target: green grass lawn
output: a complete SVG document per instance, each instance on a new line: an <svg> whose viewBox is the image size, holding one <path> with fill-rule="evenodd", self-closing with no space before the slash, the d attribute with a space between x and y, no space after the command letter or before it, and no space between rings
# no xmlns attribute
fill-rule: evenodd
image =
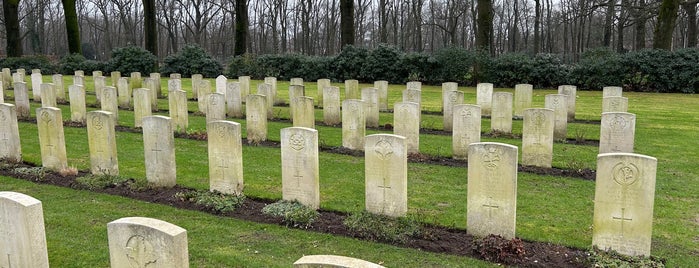
<svg viewBox="0 0 699 268"><path fill-rule="evenodd" d="M303 254L333 254L357 257L389 266L430 267L489 266L483 262L469 258L434 254L341 237L242 221L95 193L35 184L2 176L0 189L23 192L43 201L50 261L54 267L108 266L106 223L121 217L146 216L164 220L188 229L190 260L193 267L251 266L256 267L287 267ZM699 156L699 108L699 96L691 95L624 92L629 99L629 112L637 114L635 152L658 158L652 254L667 259L669 267L688 267L699 262L699 168L695 163ZM587 249L591 245L594 182L573 178L544 176L520 172L518 179L517 237ZM460 228L466 227L466 169L462 168L410 163L408 174L409 215L425 222ZM320 152L321 208L355 213L364 209L364 158ZM281 199L280 149L257 146L244 146L245 195ZM205 141L176 139L178 185L208 190L208 165ZM120 174L145 180L143 142L140 133L117 132ZM555 143L553 166L561 168L596 168L597 147ZM69 165L85 170L89 167L86 129L65 127ZM600 120L602 92L581 91L577 99L577 120ZM41 164L36 124L20 123L23 156L26 161ZM451 136L421 134L420 152L430 155L451 156ZM568 138L599 139L599 124L570 123ZM441 87L423 86L423 111L438 112L441 106ZM318 126L320 145L341 146L341 128ZM422 114L422 127L440 129L442 125L441 115ZM268 139L279 141L279 130L292 125L284 122L270 122ZM402 85L390 85L389 90L389 106L400 100ZM190 131L204 131L204 117L190 115ZM535 90L533 106L542 108L545 94L554 94L555 90ZM133 112L123 110L119 112L119 125L133 126ZM520 146L521 140L504 138L483 138L482 141L495 141ZM465 103L475 103L475 88L459 88L465 92ZM278 81L279 98L287 99L288 82ZM318 93L314 83L306 81L306 95L314 97ZM288 107L275 107L275 115L288 119ZM380 124L393 123L392 114L381 113ZM522 121L514 121L514 133L521 133ZM490 120L482 119L482 130L490 131ZM62 104L64 119L69 119L69 107ZM167 110L167 99L160 99L158 106ZM88 90L93 90L91 77L85 77ZM189 79L184 79L183 88L190 90ZM316 121L322 121L322 112L316 110ZM258 81L251 81L251 91L255 92ZM190 101L190 111L196 111L196 102ZM72 84L72 77L64 76L65 84ZM94 103L94 95L88 95L87 103ZM339 87L344 95L344 84L332 84ZM367 135L386 131L368 130ZM5 91L5 96L12 96L12 91ZM244 125L244 120L230 119ZM495 89L510 92L514 89Z"/></svg>

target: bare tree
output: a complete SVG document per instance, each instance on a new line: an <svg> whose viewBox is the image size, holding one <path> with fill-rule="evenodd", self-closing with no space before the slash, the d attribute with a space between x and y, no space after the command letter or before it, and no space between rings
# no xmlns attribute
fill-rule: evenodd
<svg viewBox="0 0 699 268"><path fill-rule="evenodd" d="M5 31L7 38L7 44L6 49L8 57L18 57L22 56L23 52L20 35L19 16L19 0L3 0L3 11L5 27Z"/></svg>

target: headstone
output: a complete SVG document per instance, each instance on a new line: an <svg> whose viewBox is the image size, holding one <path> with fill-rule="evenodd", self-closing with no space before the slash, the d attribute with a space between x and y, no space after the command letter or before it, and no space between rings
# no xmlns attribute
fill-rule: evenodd
<svg viewBox="0 0 699 268"><path fill-rule="evenodd" d="M383 268L383 266L373 263L359 259L349 257L332 255L306 255L294 262L293 267L296 268L320 268L324 267L347 268Z"/></svg>
<svg viewBox="0 0 699 268"><path fill-rule="evenodd" d="M102 71L94 70L96 71L92 71L92 76L95 77L99 76L103 76L103 75Z"/></svg>
<svg viewBox="0 0 699 268"><path fill-rule="evenodd" d="M82 75L76 75L74 76L73 77L73 84L76 85L80 85L84 87L86 86L84 76Z"/></svg>
<svg viewBox="0 0 699 268"><path fill-rule="evenodd" d="M211 84L209 80L203 80L199 83L198 88L198 109L200 113L206 114L207 112L208 101L207 96L212 93L211 86Z"/></svg>
<svg viewBox="0 0 699 268"><path fill-rule="evenodd" d="M229 117L239 118L243 118L243 110L240 87L240 82L228 82L226 92L226 112Z"/></svg>
<svg viewBox="0 0 699 268"><path fill-rule="evenodd" d="M112 87L103 88L101 103L101 110L105 111L110 112L115 123L115 125L118 125L118 113L117 92L116 88Z"/></svg>
<svg viewBox="0 0 699 268"><path fill-rule="evenodd" d="M220 120L207 123L208 151L209 166L210 188L211 191L216 191L227 194L242 194L244 186L243 175L243 161L241 137L241 127L239 123L228 121Z"/></svg>
<svg viewBox="0 0 699 268"><path fill-rule="evenodd" d="M17 114L18 118L30 118L30 104L28 91L27 86L25 82L15 82L13 87L14 89L14 94L16 109Z"/></svg>
<svg viewBox="0 0 699 268"><path fill-rule="evenodd" d="M5 88L4 84L5 86L4 80L3 82L0 78L0 103L4 103L4 92Z"/></svg>
<svg viewBox="0 0 699 268"><path fill-rule="evenodd" d="M421 111L421 93L423 93L419 90L411 89L407 89L402 92L402 101L405 102L410 102L417 103L418 105L419 110ZM395 106L394 109L395 111Z"/></svg>
<svg viewBox="0 0 699 268"><path fill-rule="evenodd" d="M241 99L245 104L247 96L248 95L250 94L250 76L240 76L239 75L238 80L240 84Z"/></svg>
<svg viewBox="0 0 699 268"><path fill-rule="evenodd" d="M40 95L42 96L41 99L42 107L57 107L55 92L54 84L48 83L44 83L40 85L40 91L41 91Z"/></svg>
<svg viewBox="0 0 699 268"><path fill-rule="evenodd" d="M458 91L458 83L452 82L444 82L446 83L442 83L442 111L445 116L446 114L446 108L449 104L448 103L450 100L449 96L450 98L449 92L456 91ZM445 121L446 123L446 118Z"/></svg>
<svg viewBox="0 0 699 268"><path fill-rule="evenodd" d="M452 157L455 159L464 160L468 160L468 146L471 144L480 142L481 128L481 111L480 106L467 104L455 105L453 111L453 121L452 144Z"/></svg>
<svg viewBox="0 0 699 268"><path fill-rule="evenodd" d="M627 112L628 110L628 98L624 97L617 96L614 96L610 97L604 97L602 103L603 103L602 107L602 113L609 112Z"/></svg>
<svg viewBox="0 0 699 268"><path fill-rule="evenodd" d="M156 98L157 99L162 97L161 75L160 73L150 73L150 77L153 88L152 89L154 90Z"/></svg>
<svg viewBox="0 0 699 268"><path fill-rule="evenodd" d="M57 101L61 102L65 102L66 98L65 94L65 90L63 80L63 76L60 74L54 74L52 77L52 82L54 86L54 91Z"/></svg>
<svg viewBox="0 0 699 268"><path fill-rule="evenodd" d="M399 102L394 104L394 134L405 137L405 141L408 153L419 153L419 133L420 129L419 118L419 112L417 103L409 102Z"/></svg>
<svg viewBox="0 0 699 268"><path fill-rule="evenodd" d="M156 81L152 78L148 77L144 79L143 78L142 86L147 89L150 91L149 92L148 96L144 96L150 98L150 107L151 111L158 111L158 95L159 87L156 87Z"/></svg>
<svg viewBox="0 0 699 268"><path fill-rule="evenodd" d="M314 102L313 98L301 96L302 97L297 97L291 102L294 103L293 124L294 127L304 127L314 129L315 127L315 117Z"/></svg>
<svg viewBox="0 0 699 268"><path fill-rule="evenodd" d="M561 94L550 94L545 96L545 108L554 110L554 140L565 140L567 136L567 97Z"/></svg>
<svg viewBox="0 0 699 268"><path fill-rule="evenodd" d="M524 110L531 108L532 104L533 86L530 84L515 84L514 105L514 118L523 118L524 114Z"/></svg>
<svg viewBox="0 0 699 268"><path fill-rule="evenodd" d="M575 120L576 102L577 95L576 94L577 89L576 86L570 85L563 85L558 87L558 94L562 94L567 96L566 102L567 106L567 115L568 121L572 121L571 122Z"/></svg>
<svg viewBox="0 0 699 268"><path fill-rule="evenodd" d="M600 134L599 151L600 154L607 153L633 153L635 132L635 124L636 118L635 114L627 113L602 113L601 120Z"/></svg>
<svg viewBox="0 0 699 268"><path fill-rule="evenodd" d="M186 268L189 267L189 263L187 239L187 234L185 229L167 222L152 218L138 217L127 217L118 219L107 224L110 263L112 268L133 267L137 267L141 268L152 267Z"/></svg>
<svg viewBox="0 0 699 268"><path fill-rule="evenodd" d="M531 108L524 110L523 117L522 152L522 165L529 166L535 166L549 168L551 167L553 153L554 111L550 109L540 108Z"/></svg>
<svg viewBox="0 0 699 268"><path fill-rule="evenodd" d="M130 77L129 81L130 89L140 88L143 87L142 82L142 76L140 72L132 72L131 74L130 72Z"/></svg>
<svg viewBox="0 0 699 268"><path fill-rule="evenodd" d="M101 174L115 176L119 174L116 139L115 132L115 127L109 112L103 111L93 111L88 113L87 118L87 124L88 142L90 155L91 173L97 175Z"/></svg>
<svg viewBox="0 0 699 268"><path fill-rule="evenodd" d="M267 96L256 94L251 94L247 96L246 107L246 129L247 139L249 143L254 143L266 141L267 137Z"/></svg>
<svg viewBox="0 0 699 268"><path fill-rule="evenodd" d="M324 93L323 106L323 113L324 123L328 125L336 125L341 123L340 104L340 91L339 87L330 86L323 88Z"/></svg>
<svg viewBox="0 0 699 268"><path fill-rule="evenodd" d="M96 76L98 77L93 77L95 90L96 99L96 103L99 105L100 104L103 88L106 87L106 77L102 76Z"/></svg>
<svg viewBox="0 0 699 268"><path fill-rule="evenodd" d="M272 94L271 95L272 102L267 104L270 106L274 106L274 105L279 103L283 103L279 97L278 99L277 92L277 78L275 77L265 77L264 79L264 83L270 85L270 90L272 91L268 91L268 94Z"/></svg>
<svg viewBox="0 0 699 268"><path fill-rule="evenodd" d="M127 78L120 78L117 84L118 103L118 107L123 108L130 108L131 102L131 97L132 91L130 87L129 86L129 82Z"/></svg>
<svg viewBox="0 0 699 268"><path fill-rule="evenodd" d="M443 127L444 131L452 131L453 127L454 115L453 110L455 106L463 104L464 98L464 92L458 91L447 91L445 97L446 101L444 102L443 119Z"/></svg>
<svg viewBox="0 0 699 268"><path fill-rule="evenodd" d="M346 80L344 81L345 85L345 100L350 99L358 99L360 98L360 94L359 89L358 80L350 79L351 80Z"/></svg>
<svg viewBox="0 0 699 268"><path fill-rule="evenodd" d="M288 90L289 100L289 107L290 115L293 121L295 106L294 108L295 103L294 102L295 98L305 96L305 87L301 85L292 85L294 84L290 85Z"/></svg>
<svg viewBox="0 0 699 268"><path fill-rule="evenodd" d="M71 122L78 122L82 123L86 122L86 107L85 94L83 86L75 85L69 85L69 97L71 117Z"/></svg>
<svg viewBox="0 0 699 268"><path fill-rule="evenodd" d="M177 79L181 80L182 79L182 75L179 73L171 73L169 77L171 78L169 79Z"/></svg>
<svg viewBox="0 0 699 268"><path fill-rule="evenodd" d="M215 87L216 85L215 92L226 95L225 94L227 86L228 80L224 75L220 75L216 78L215 83Z"/></svg>
<svg viewBox="0 0 699 268"><path fill-rule="evenodd" d="M83 70L75 70L74 72L74 76L84 77L85 75ZM83 85L84 87L84 84Z"/></svg>
<svg viewBox="0 0 699 268"><path fill-rule="evenodd" d="M354 99L347 99L342 102L342 146L349 149L356 150L360 150L364 148L364 137L366 136L365 117L365 105L362 100Z"/></svg>
<svg viewBox="0 0 699 268"><path fill-rule="evenodd" d="M199 92L199 88L203 80L203 76L200 74L192 74L191 78L191 82L193 97L194 99L198 100L200 95Z"/></svg>
<svg viewBox="0 0 699 268"><path fill-rule="evenodd" d="M142 122L143 118L152 115L151 108L150 100L151 91L150 89L142 88L137 88L133 90L134 106L134 127L141 127L143 126Z"/></svg>
<svg viewBox="0 0 699 268"><path fill-rule="evenodd" d="M169 92L168 96L169 106L169 114L171 118L172 127L175 132L182 133L187 131L188 125L188 115L187 96L187 92L182 90L175 90Z"/></svg>
<svg viewBox="0 0 699 268"><path fill-rule="evenodd" d="M61 170L68 167L62 118L61 110L54 107L48 107L44 108L36 108L37 122L41 152L42 164L43 167L55 170Z"/></svg>
<svg viewBox="0 0 699 268"><path fill-rule="evenodd" d="M495 132L512 133L512 117L513 113L512 109L513 99L513 94L508 92L495 92L493 96L491 115L491 131Z"/></svg>
<svg viewBox="0 0 699 268"><path fill-rule="evenodd" d="M371 213L385 215L393 217L401 217L406 215L407 211L407 158L408 150L405 137L396 135L386 134L374 134L366 137L365 156L365 206L367 211Z"/></svg>
<svg viewBox="0 0 699 268"><path fill-rule="evenodd" d="M168 92L178 90L182 90L182 83L181 79L169 79L168 82Z"/></svg>
<svg viewBox="0 0 699 268"><path fill-rule="evenodd" d="M304 82L303 78L291 78L290 81L290 85L295 85L304 86Z"/></svg>
<svg viewBox="0 0 699 268"><path fill-rule="evenodd" d="M605 86L607 87L603 87L603 97L621 97L623 93L623 91L622 87L614 86Z"/></svg>
<svg viewBox="0 0 699 268"><path fill-rule="evenodd" d="M2 79L4 87L3 89L8 89L12 83L13 83L12 78L11 70L8 68L2 68Z"/></svg>
<svg viewBox="0 0 699 268"><path fill-rule="evenodd" d="M16 82L26 82L25 80L26 74L26 70L22 68L16 70L17 78L19 78L14 81Z"/></svg>
<svg viewBox="0 0 699 268"><path fill-rule="evenodd" d="M422 90L421 89L422 83L419 81L408 81L406 85L406 89Z"/></svg>
<svg viewBox="0 0 699 268"><path fill-rule="evenodd" d="M0 159L3 159L7 161L18 162L22 162L20 139L18 127L17 116L15 105L7 103L0 103Z"/></svg>
<svg viewBox="0 0 699 268"><path fill-rule="evenodd" d="M174 137L171 124L169 117L156 115L143 118L143 135L145 159L145 164L147 181L154 187L172 187L176 185L176 168L174 144Z"/></svg>
<svg viewBox="0 0 699 268"><path fill-rule="evenodd" d="M598 155L594 207L593 230L592 244L603 250L613 250L625 255L638 256L651 256L651 241L657 164L657 159L649 156L630 153L609 153Z"/></svg>
<svg viewBox="0 0 699 268"><path fill-rule="evenodd" d="M111 81L111 86L113 87L117 87L119 79L121 79L121 73L118 71L114 71L110 73Z"/></svg>
<svg viewBox="0 0 699 268"><path fill-rule="evenodd" d="M211 122L217 120L225 120L226 116L226 110L225 95L220 93L215 93L207 94L207 104L206 123Z"/></svg>
<svg viewBox="0 0 699 268"><path fill-rule="evenodd" d="M274 112L273 108L274 102L274 94L273 89L271 85L266 83L261 83L263 84L258 84L257 93L258 95L262 95L265 96L266 100L266 111L267 109L266 115L268 119L272 119L274 116Z"/></svg>
<svg viewBox="0 0 699 268"><path fill-rule="evenodd" d="M49 268L49 262L46 241L42 203L38 200L30 196L21 193L5 191L0 191L0 264L4 267L10 268L15 267Z"/></svg>
<svg viewBox="0 0 699 268"><path fill-rule="evenodd" d="M484 237L491 234L500 235L508 240L515 237L517 184L517 171L518 147L511 145L492 142L483 142L469 145L467 196L467 229L470 234L479 237Z"/></svg>
<svg viewBox="0 0 699 268"><path fill-rule="evenodd" d="M478 83L477 86L476 99L477 97L477 103L481 108L481 114L484 116L490 116L491 114L493 91L493 83Z"/></svg>
<svg viewBox="0 0 699 268"><path fill-rule="evenodd" d="M318 104L319 107L323 107L324 101L324 88L326 87L330 87L331 83L330 79L318 79L317 82L317 96L316 100Z"/></svg>
<svg viewBox="0 0 699 268"><path fill-rule="evenodd" d="M318 136L317 130L303 127L290 127L281 130L282 195L284 200L295 201L314 209L318 209L320 204L319 183Z"/></svg>
<svg viewBox="0 0 699 268"><path fill-rule="evenodd" d="M23 74L19 73L20 72L16 72L12 74L12 79L13 83L24 82L24 78Z"/></svg>
<svg viewBox="0 0 699 268"><path fill-rule="evenodd" d="M365 108L366 126L369 127L374 127L374 128L379 126L379 101L378 90L375 88L365 88L361 90L361 98L365 103L366 107Z"/></svg>
<svg viewBox="0 0 699 268"><path fill-rule="evenodd" d="M378 81L374 81L374 88L377 88L379 96L379 110L382 111L387 111L388 109L388 81L382 80Z"/></svg>
<svg viewBox="0 0 699 268"><path fill-rule="evenodd" d="M33 98L34 101L37 102L41 101L41 84L43 83L42 79L42 75L39 70L39 72L32 72L31 77L32 88Z"/></svg>

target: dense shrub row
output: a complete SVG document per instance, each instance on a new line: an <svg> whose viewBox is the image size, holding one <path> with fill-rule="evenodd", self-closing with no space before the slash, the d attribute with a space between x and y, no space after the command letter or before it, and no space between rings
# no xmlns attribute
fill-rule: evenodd
<svg viewBox="0 0 699 268"><path fill-rule="evenodd" d="M530 55L519 53L511 53L492 58L483 52L456 48L441 49L433 54L417 53L406 53L390 46L382 45L372 50L360 47L348 46L335 56L308 56L296 54L254 55L249 54L231 58L225 74L230 77L248 75L258 79L272 75L283 81L298 76L310 81L328 77L336 82L354 78L364 82L383 80L398 84L417 79L427 84L438 84L449 81L457 82L462 85L472 86L480 82L490 82L499 87L511 87L519 83L531 83L537 88L549 88L564 84L572 84L587 90L599 90L606 85L622 85L626 90L639 91L699 93L699 49L686 49L674 51L658 50L645 50L620 54L607 49L595 49L583 53L579 62L565 65L557 55L551 54ZM88 73L94 70L151 73L155 67L156 57L139 47L125 47L112 50L112 58L105 62L87 60L79 54L63 57L57 65L44 56L0 59L0 66L13 69L22 68L29 70L34 68L67 74L80 69ZM199 73L207 77L214 77L223 72L223 66L197 46L186 46L177 54L168 56L160 67L162 74L179 73L186 77Z"/></svg>

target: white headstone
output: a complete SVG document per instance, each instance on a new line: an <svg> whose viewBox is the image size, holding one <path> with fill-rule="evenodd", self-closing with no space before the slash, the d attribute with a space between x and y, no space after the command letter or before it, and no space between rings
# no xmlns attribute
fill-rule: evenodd
<svg viewBox="0 0 699 268"><path fill-rule="evenodd" d="M361 99L365 102L366 108L365 106L366 127L379 127L379 99L378 90L375 88L365 88L361 90Z"/></svg>
<svg viewBox="0 0 699 268"><path fill-rule="evenodd" d="M613 97L604 97L602 103L602 113L611 112L627 112L628 110L628 99L625 97L615 96L611 96Z"/></svg>
<svg viewBox="0 0 699 268"><path fill-rule="evenodd" d="M382 111L387 111L388 109L388 82L383 80L379 81L375 81L374 84L374 88L377 88L379 96L379 110Z"/></svg>
<svg viewBox="0 0 699 268"><path fill-rule="evenodd" d="M366 136L365 117L365 105L362 100L354 99L347 99L342 102L342 146L349 149L360 150L364 148L364 137Z"/></svg>
<svg viewBox="0 0 699 268"><path fill-rule="evenodd" d="M305 96L305 87L301 85L297 85L291 84L288 89L289 103L289 110L292 121L294 117L295 105L294 101L297 97L301 97Z"/></svg>
<svg viewBox="0 0 699 268"><path fill-rule="evenodd" d="M478 83L477 86L477 103L481 108L481 112L483 116L490 116L491 114L493 91L493 83Z"/></svg>
<svg viewBox="0 0 699 268"><path fill-rule="evenodd" d="M93 77L95 90L96 99L96 103L99 104L100 104L102 92L104 87L106 87L106 77L102 76L95 76L97 77Z"/></svg>
<svg viewBox="0 0 699 268"><path fill-rule="evenodd" d="M118 102L117 92L116 88L112 87L103 88L101 103L101 110L107 111L111 113L116 126L118 123Z"/></svg>
<svg viewBox="0 0 699 268"><path fill-rule="evenodd" d="M138 217L127 217L118 219L107 224L110 263L112 268L133 267L154 267L185 268L189 267L188 246L186 230L180 227L164 221L152 218Z"/></svg>
<svg viewBox="0 0 699 268"><path fill-rule="evenodd" d="M69 97L71 117L71 122L79 122L84 123L86 120L86 111L85 94L83 86L75 85L69 85Z"/></svg>
<svg viewBox="0 0 699 268"><path fill-rule="evenodd" d="M49 264L47 249L42 205L41 201L27 195L15 192L1 191L0 194L0 264L6 268L17 267L48 268Z"/></svg>
<svg viewBox="0 0 699 268"><path fill-rule="evenodd" d="M121 77L121 73L118 71L114 71L110 73L111 81L111 86L113 87L117 87L118 81Z"/></svg>
<svg viewBox="0 0 699 268"><path fill-rule="evenodd" d="M304 82L303 78L291 78L290 81L290 85L297 85L304 86Z"/></svg>
<svg viewBox="0 0 699 268"><path fill-rule="evenodd" d="M522 155L522 165L544 167L550 168L553 154L553 149L554 115L554 111L550 109L540 108L530 108L523 111Z"/></svg>
<svg viewBox="0 0 699 268"><path fill-rule="evenodd" d="M491 116L491 131L495 132L512 133L512 118L513 112L512 108L513 100L513 94L508 92L497 92L493 94Z"/></svg>
<svg viewBox="0 0 699 268"><path fill-rule="evenodd" d="M103 76L103 75L102 71L94 70L96 71L92 71L92 76L95 77L99 76Z"/></svg>
<svg viewBox="0 0 699 268"><path fill-rule="evenodd" d="M181 80L182 79L182 75L179 73L171 73L169 77L171 78L169 79L177 79Z"/></svg>
<svg viewBox="0 0 699 268"><path fill-rule="evenodd" d="M188 125L188 116L187 95L186 91L180 90L174 90L169 92L168 96L169 106L169 116L170 114L173 130L176 132L186 132Z"/></svg>
<svg viewBox="0 0 699 268"><path fill-rule="evenodd" d="M3 159L7 161L20 162L22 161L20 139L15 105L7 103L0 103L0 159Z"/></svg>
<svg viewBox="0 0 699 268"><path fill-rule="evenodd" d="M467 104L455 105L453 111L454 116L453 121L452 144L452 154L454 159L464 160L468 159L468 146L471 144L480 142L481 126L481 111L480 106Z"/></svg>
<svg viewBox="0 0 699 268"><path fill-rule="evenodd" d="M284 200L295 201L314 209L318 209L320 204L319 183L318 137L318 132L314 129L299 127L281 129L282 179L282 194Z"/></svg>
<svg viewBox="0 0 699 268"><path fill-rule="evenodd" d="M14 89L14 94L16 109L17 114L18 118L30 118L30 104L27 86L25 82L15 82L13 87Z"/></svg>
<svg viewBox="0 0 699 268"><path fill-rule="evenodd" d="M150 73L150 77L153 88L150 89L154 90L156 102L157 104L157 99L162 97L162 93L161 78L161 74L159 73Z"/></svg>
<svg viewBox="0 0 699 268"><path fill-rule="evenodd" d="M151 93L151 89L141 88L137 88L133 90L134 108L133 106L134 112L134 127L142 127L142 118L152 115L151 108L150 97Z"/></svg>
<svg viewBox="0 0 699 268"><path fill-rule="evenodd" d="M140 88L143 87L142 82L143 82L141 73L139 72L134 72L130 73L129 85L130 89Z"/></svg>
<svg viewBox="0 0 699 268"><path fill-rule="evenodd" d="M200 74L192 74L191 79L191 86L192 88L193 98L198 100L200 95L199 92L199 88L203 79L203 76Z"/></svg>
<svg viewBox="0 0 699 268"><path fill-rule="evenodd" d="M253 94L247 95L246 108L246 129L247 141L250 143L254 143L264 141L267 139L267 97L263 95Z"/></svg>
<svg viewBox="0 0 699 268"><path fill-rule="evenodd" d="M576 104L576 100L577 96L576 93L577 89L576 86L570 85L563 85L558 87L558 94L562 94L567 96L566 102L567 106L567 115L568 121L572 121L571 122L575 120Z"/></svg>
<svg viewBox="0 0 699 268"><path fill-rule="evenodd" d="M228 82L226 89L226 112L229 117L239 118L243 118L243 108L242 103L240 83L238 82Z"/></svg>
<svg viewBox="0 0 699 268"><path fill-rule="evenodd" d="M419 90L413 89L407 89L402 92L402 101L405 102L411 102L416 103L418 104L418 108L421 113L421 106L422 108L421 101L421 93L423 93ZM395 111L395 106L394 109Z"/></svg>
<svg viewBox="0 0 699 268"><path fill-rule="evenodd" d="M115 131L115 127L109 112L103 111L93 111L88 113L87 120L88 143L90 155L91 171L92 174L101 174L114 176L119 175L118 161L116 141Z"/></svg>
<svg viewBox="0 0 699 268"><path fill-rule="evenodd" d="M52 77L52 82L54 86L54 91L57 101L61 102L65 102L66 98L65 97L65 90L63 80L63 76L60 74L54 74Z"/></svg>
<svg viewBox="0 0 699 268"><path fill-rule="evenodd" d="M274 103L274 95L273 89L271 85L266 83L261 83L263 84L258 84L257 93L259 95L265 96L266 100L266 115L268 119L272 119L274 116L274 111L273 107Z"/></svg>
<svg viewBox="0 0 699 268"><path fill-rule="evenodd" d="M330 79L318 79L317 82L317 96L316 100L319 106L319 107L323 107L324 99L324 88L326 87L330 87L331 83Z"/></svg>
<svg viewBox="0 0 699 268"><path fill-rule="evenodd" d="M603 97L621 97L623 93L623 91L622 87L614 86L605 86L607 87L603 87Z"/></svg>
<svg viewBox="0 0 699 268"><path fill-rule="evenodd" d="M129 86L129 82L127 78L120 78L117 83L118 106L118 107L123 108L130 108L132 91L130 87Z"/></svg>
<svg viewBox="0 0 699 268"><path fill-rule="evenodd" d="M407 158L408 150L405 138L397 135L383 134L374 134L366 137L365 156L365 207L368 212L395 217L401 217L406 215L407 211Z"/></svg>
<svg viewBox="0 0 699 268"><path fill-rule="evenodd" d="M74 76L83 77L85 76L84 71L82 70L75 70L74 72ZM84 84L80 84L83 86L84 86Z"/></svg>
<svg viewBox="0 0 699 268"><path fill-rule="evenodd" d="M352 79L350 80L346 80L344 81L345 85L345 99L358 99L360 98L360 94L359 89L358 80L354 80Z"/></svg>
<svg viewBox="0 0 699 268"><path fill-rule="evenodd" d="M514 118L522 118L524 115L524 110L532 107L532 103L533 87L531 84L515 84L514 105Z"/></svg>
<svg viewBox="0 0 699 268"><path fill-rule="evenodd" d="M42 100L41 99L41 91L40 89L43 82L42 79L42 75L39 69L39 72L32 72L31 77L32 88L33 96L33 100L37 102Z"/></svg>
<svg viewBox="0 0 699 268"><path fill-rule="evenodd" d="M448 104L447 103L449 100L449 92L454 91L458 91L458 84L454 82L444 82L446 83L442 83L442 96L441 94L442 100L442 108L443 114L447 114L445 110Z"/></svg>
<svg viewBox="0 0 699 268"><path fill-rule="evenodd" d="M42 165L43 167L55 170L61 170L68 167L67 162L67 158L61 110L54 107L49 107L45 108L36 108L38 132L41 151Z"/></svg>
<svg viewBox="0 0 699 268"><path fill-rule="evenodd" d="M242 102L246 102L247 96L248 95L250 94L250 76L241 76L237 78L240 84L241 99L244 101Z"/></svg>
<svg viewBox="0 0 699 268"><path fill-rule="evenodd" d="M294 127L304 127L314 129L315 127L315 117L314 102L313 98L301 96L296 98L291 101L294 103L293 124Z"/></svg>
<svg viewBox="0 0 699 268"><path fill-rule="evenodd" d="M453 110L455 106L463 104L464 98L464 92L458 91L447 91L446 93L443 112L443 127L444 131L452 131L453 129L454 115Z"/></svg>
<svg viewBox="0 0 699 268"><path fill-rule="evenodd" d="M182 90L182 83L181 79L169 79L168 82L168 92L178 90Z"/></svg>
<svg viewBox="0 0 699 268"><path fill-rule="evenodd" d="M203 80L199 82L198 89L198 111L204 114L208 113L207 112L208 101L207 96L212 93L211 86L211 84L209 80Z"/></svg>
<svg viewBox="0 0 699 268"><path fill-rule="evenodd" d="M336 125L341 123L341 115L340 110L341 106L340 99L340 91L339 87L330 86L323 88L324 93L323 106L323 113L324 123L328 125Z"/></svg>
<svg viewBox="0 0 699 268"><path fill-rule="evenodd" d="M225 120L226 116L226 110L225 95L220 93L211 93L206 96L207 102L207 106L206 121L209 122L217 120Z"/></svg>
<svg viewBox="0 0 699 268"><path fill-rule="evenodd" d="M151 111L158 111L158 100L159 82L157 86L156 84L156 80L152 78L148 77L148 78L143 79L142 86L150 91L147 92L150 93L146 97L150 98L150 107Z"/></svg>
<svg viewBox="0 0 699 268"><path fill-rule="evenodd" d="M216 91L214 92L226 95L225 94L227 86L228 80L224 75L219 75L216 79L215 81Z"/></svg>
<svg viewBox="0 0 699 268"><path fill-rule="evenodd" d="M408 89L421 90L422 83L419 81L409 81L408 83L407 81L406 88Z"/></svg>
<svg viewBox="0 0 699 268"><path fill-rule="evenodd" d="M86 88L85 79L83 75L76 75L74 76L73 77L73 84L76 85L80 85ZM76 72L78 72L77 70Z"/></svg>
<svg viewBox="0 0 699 268"><path fill-rule="evenodd" d="M283 103L279 97L278 99L277 92L277 78L275 77L265 77L264 79L264 83L270 85L270 90L272 90L267 92L267 93L272 95L271 96L267 98L271 98L272 102L267 105L272 106L279 103Z"/></svg>
<svg viewBox="0 0 699 268"><path fill-rule="evenodd" d="M244 186L243 175L243 161L241 137L241 127L239 123L228 121L220 120L207 123L208 151L209 166L210 186L210 190L228 194L242 194Z"/></svg>
<svg viewBox="0 0 699 268"><path fill-rule="evenodd" d="M602 113L601 120L600 132L599 153L633 153L634 148L635 130L635 124L636 118L635 114L618 112L620 113Z"/></svg>
<svg viewBox="0 0 699 268"><path fill-rule="evenodd" d="M565 140L567 136L567 100L567 96L560 94L551 94L545 96L545 108L554 110L554 140Z"/></svg>
<svg viewBox="0 0 699 268"><path fill-rule="evenodd" d="M176 185L176 164L175 159L174 136L169 116L168 117L156 115L143 118L143 135L145 159L146 176L149 183L155 187L172 187Z"/></svg>
<svg viewBox="0 0 699 268"><path fill-rule="evenodd" d="M419 153L419 133L420 129L419 118L419 109L417 103L411 102L399 102L394 104L394 134L405 137L405 145L406 143L408 153Z"/></svg>
<svg viewBox="0 0 699 268"><path fill-rule="evenodd" d="M40 85L42 107L57 107L54 84L48 83L44 83Z"/></svg>

